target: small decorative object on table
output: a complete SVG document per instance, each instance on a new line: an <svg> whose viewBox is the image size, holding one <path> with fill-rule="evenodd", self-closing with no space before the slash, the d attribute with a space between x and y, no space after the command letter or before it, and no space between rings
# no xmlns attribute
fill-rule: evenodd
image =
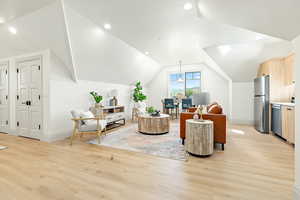
<svg viewBox="0 0 300 200"><path fill-rule="evenodd" d="M110 96L114 98L110 99L109 103L111 107L112 106L117 106L118 104L117 95L118 97L118 91L115 89L110 92Z"/></svg>
<svg viewBox="0 0 300 200"><path fill-rule="evenodd" d="M198 117L198 113L200 116L200 120L199 117L198 118L200 121L204 121L203 116L203 111L205 110L205 106L201 105L200 104L197 108L197 110L195 111L194 119L197 120L195 119L196 117L197 119L196 114Z"/></svg>
<svg viewBox="0 0 300 200"><path fill-rule="evenodd" d="M154 107L148 107L147 110L148 114L149 114L154 117L156 117L160 116L160 111L155 109Z"/></svg>

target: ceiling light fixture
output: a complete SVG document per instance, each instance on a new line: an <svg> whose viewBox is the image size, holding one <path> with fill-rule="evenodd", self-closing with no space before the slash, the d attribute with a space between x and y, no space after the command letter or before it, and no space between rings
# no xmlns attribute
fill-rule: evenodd
<svg viewBox="0 0 300 200"><path fill-rule="evenodd" d="M147 51L146 50L145 55L149 55L149 52Z"/></svg>
<svg viewBox="0 0 300 200"><path fill-rule="evenodd" d="M193 4L189 2L184 4L184 9L187 10L191 10L193 8Z"/></svg>
<svg viewBox="0 0 300 200"><path fill-rule="evenodd" d="M261 40L265 38L261 35L257 35L256 38L256 40Z"/></svg>
<svg viewBox="0 0 300 200"><path fill-rule="evenodd" d="M227 45L222 45L224 46L219 46L218 48L222 55L226 55L227 54L232 50L231 46Z"/></svg>
<svg viewBox="0 0 300 200"><path fill-rule="evenodd" d="M104 28L107 30L111 30L112 26L111 28L111 24L107 24L109 23L105 24L104 23Z"/></svg>
<svg viewBox="0 0 300 200"><path fill-rule="evenodd" d="M15 35L16 33L17 35L17 29L14 27L10 26L9 28L8 26L8 29L10 33Z"/></svg>
<svg viewBox="0 0 300 200"><path fill-rule="evenodd" d="M181 83L185 81L183 80L182 75L182 62L180 59L179 64L179 69L180 67L179 72L179 79L178 77L177 82Z"/></svg>

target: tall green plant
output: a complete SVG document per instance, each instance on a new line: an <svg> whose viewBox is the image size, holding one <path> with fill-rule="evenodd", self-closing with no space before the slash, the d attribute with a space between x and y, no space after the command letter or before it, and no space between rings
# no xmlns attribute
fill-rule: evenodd
<svg viewBox="0 0 300 200"><path fill-rule="evenodd" d="M136 83L133 95L133 100L136 102L141 102L147 99L147 96L143 94L143 90L142 92L143 89L141 85L141 82L140 81Z"/></svg>
<svg viewBox="0 0 300 200"><path fill-rule="evenodd" d="M102 96L97 94L98 93L93 91L91 92L90 93L94 99L96 103L100 103L103 99L103 97Z"/></svg>

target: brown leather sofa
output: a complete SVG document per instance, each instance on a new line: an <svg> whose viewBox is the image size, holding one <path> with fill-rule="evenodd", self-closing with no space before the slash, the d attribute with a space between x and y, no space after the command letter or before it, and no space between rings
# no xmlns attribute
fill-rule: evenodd
<svg viewBox="0 0 300 200"><path fill-rule="evenodd" d="M226 115L222 114L204 114L202 119L211 120L214 122L214 142L222 145L222 150L224 150L224 146L226 143ZM192 119L194 114L193 112L195 112L196 108L191 108L187 111L189 112L184 112L180 114L180 136L182 140L182 144L184 144L186 127L186 120L188 119Z"/></svg>

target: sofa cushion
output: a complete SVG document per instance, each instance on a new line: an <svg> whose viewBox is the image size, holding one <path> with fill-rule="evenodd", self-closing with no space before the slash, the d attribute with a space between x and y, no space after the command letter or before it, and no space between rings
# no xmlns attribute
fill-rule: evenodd
<svg viewBox="0 0 300 200"><path fill-rule="evenodd" d="M87 132L92 131L96 131L97 129L97 121L95 120L89 120L89 123L87 124L85 124L80 127L80 131ZM99 120L99 130L103 130L106 126L107 124L106 120Z"/></svg>
<svg viewBox="0 0 300 200"><path fill-rule="evenodd" d="M209 107L211 108L208 109L208 113L213 114L222 114L223 111L221 106L216 104L213 105Z"/></svg>

